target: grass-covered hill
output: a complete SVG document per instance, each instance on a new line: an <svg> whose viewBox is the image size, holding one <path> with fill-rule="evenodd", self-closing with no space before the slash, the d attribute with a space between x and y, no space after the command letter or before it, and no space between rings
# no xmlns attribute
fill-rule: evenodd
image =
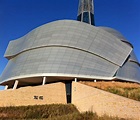
<svg viewBox="0 0 140 120"><path fill-rule="evenodd" d="M124 82L117 82L113 81L113 82L108 81L108 82L103 81L99 82L94 82L90 81L92 82L87 81L83 82L83 81L80 83L100 89L116 94L122 96L135 100L140 101L140 84L136 83Z"/></svg>
<svg viewBox="0 0 140 120"><path fill-rule="evenodd" d="M65 104L67 105L61 104L53 104L49 105L41 105L29 106L9 107L0 107L0 120L39 120L37 119L42 120L125 120L126 119L120 118L114 117L110 117L106 115L99 117L96 113L88 112L80 113L74 105L70 104ZM127 118L126 120L129 120Z"/></svg>

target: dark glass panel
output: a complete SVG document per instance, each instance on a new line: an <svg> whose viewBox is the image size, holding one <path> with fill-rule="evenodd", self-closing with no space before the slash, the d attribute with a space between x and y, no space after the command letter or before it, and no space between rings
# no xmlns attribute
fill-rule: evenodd
<svg viewBox="0 0 140 120"><path fill-rule="evenodd" d="M84 12L83 15L83 22L90 23L89 18L89 13L88 12Z"/></svg>
<svg viewBox="0 0 140 120"><path fill-rule="evenodd" d="M80 21L81 21L81 13L78 17L77 15L77 20Z"/></svg>
<svg viewBox="0 0 140 120"><path fill-rule="evenodd" d="M67 103L71 103L71 95L72 83L70 80L69 82L67 82L65 83L66 87L66 93L67 99Z"/></svg>
<svg viewBox="0 0 140 120"><path fill-rule="evenodd" d="M94 25L95 25L94 16L91 12L90 14L91 18L91 24Z"/></svg>

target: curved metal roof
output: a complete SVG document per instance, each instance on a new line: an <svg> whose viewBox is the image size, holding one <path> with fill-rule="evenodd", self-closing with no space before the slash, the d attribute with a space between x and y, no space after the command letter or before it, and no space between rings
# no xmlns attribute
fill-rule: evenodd
<svg viewBox="0 0 140 120"><path fill-rule="evenodd" d="M137 60L132 51L132 47L121 41L120 39L124 39L124 37L120 34L114 30L108 28L108 29L102 27L98 27L92 26L88 24L72 20L61 20L46 24L35 29L30 32L24 36L16 40L10 42L6 51L5 56L9 61L2 75L1 80L1 84L6 83L13 84L9 82L19 78L21 81L26 82L23 80L27 78L31 83L30 78L44 76L65 77L79 77L81 76L85 78L106 79L111 80L114 76L117 71L121 71L123 72L118 72L118 76L126 79L130 79L132 81L139 81L139 76L135 77L134 79L132 75L129 78L128 73L121 76L127 70L124 68L130 68L132 72L139 73L139 67L134 64L134 62L127 61L130 55L130 60L137 62ZM133 63L133 67L129 67ZM127 62L128 65L123 64Z"/></svg>
<svg viewBox="0 0 140 120"><path fill-rule="evenodd" d="M23 52L31 49L35 49L40 47L53 46L51 45L66 46L73 47L87 51L97 55L117 65L121 66L132 50L132 48L131 47L127 45L122 43L117 37L97 27L92 26L88 24L76 21L70 20L60 20L62 21L58 21L47 24L44 25L35 29L23 37L18 39L18 40L11 41L5 54L5 57L9 58L9 59Z"/></svg>

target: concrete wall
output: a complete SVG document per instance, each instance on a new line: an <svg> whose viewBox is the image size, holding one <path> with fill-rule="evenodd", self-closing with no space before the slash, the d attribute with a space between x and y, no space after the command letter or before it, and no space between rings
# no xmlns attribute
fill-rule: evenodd
<svg viewBox="0 0 140 120"><path fill-rule="evenodd" d="M138 119L140 120L140 102L126 98L110 93L106 92L102 90L97 89L93 87L88 86L77 82L73 82L72 85L73 89L72 90L72 103L77 106L78 109L83 112L84 111L91 111L96 112L99 116L106 114L112 116L117 116L123 118L131 118Z"/></svg>
<svg viewBox="0 0 140 120"><path fill-rule="evenodd" d="M112 116L117 116L123 118L129 118L140 119L140 102L122 97L117 95L100 90L77 82L72 82L72 103L77 106L77 107L81 112L86 111L91 111L96 112L99 116L106 114ZM14 90L11 89L3 91L0 91L0 107L7 106L16 106L27 105L46 104L59 103L66 104L66 93L65 84L60 82L58 83L47 84L43 86L27 87L25 87ZM44 97L43 98L43 99L40 98Z"/></svg>
<svg viewBox="0 0 140 120"><path fill-rule="evenodd" d="M47 84L43 86L28 87L24 87L14 90L10 89L8 90L0 91L0 106L14 106L29 105L44 104L61 103L65 104L66 102L66 95L65 84L63 83L53 83L51 84Z"/></svg>

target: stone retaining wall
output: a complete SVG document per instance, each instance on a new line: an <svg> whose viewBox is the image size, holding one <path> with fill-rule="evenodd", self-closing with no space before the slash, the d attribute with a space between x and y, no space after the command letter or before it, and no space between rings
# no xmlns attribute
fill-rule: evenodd
<svg viewBox="0 0 140 120"><path fill-rule="evenodd" d="M91 111L95 112L100 116L106 114L112 116L117 116L121 118L132 118L140 120L140 102L123 97L98 89L76 82L73 82L72 85L73 86L72 93L72 103L77 106L77 107L81 112L86 111Z"/></svg>
<svg viewBox="0 0 140 120"><path fill-rule="evenodd" d="M65 84L63 83L51 83L53 84L48 84L39 86L31 87L24 87L17 89L13 90L11 89L0 91L0 107L7 106L12 106L33 105L40 104L38 105L44 104L61 103L66 104L66 95Z"/></svg>

